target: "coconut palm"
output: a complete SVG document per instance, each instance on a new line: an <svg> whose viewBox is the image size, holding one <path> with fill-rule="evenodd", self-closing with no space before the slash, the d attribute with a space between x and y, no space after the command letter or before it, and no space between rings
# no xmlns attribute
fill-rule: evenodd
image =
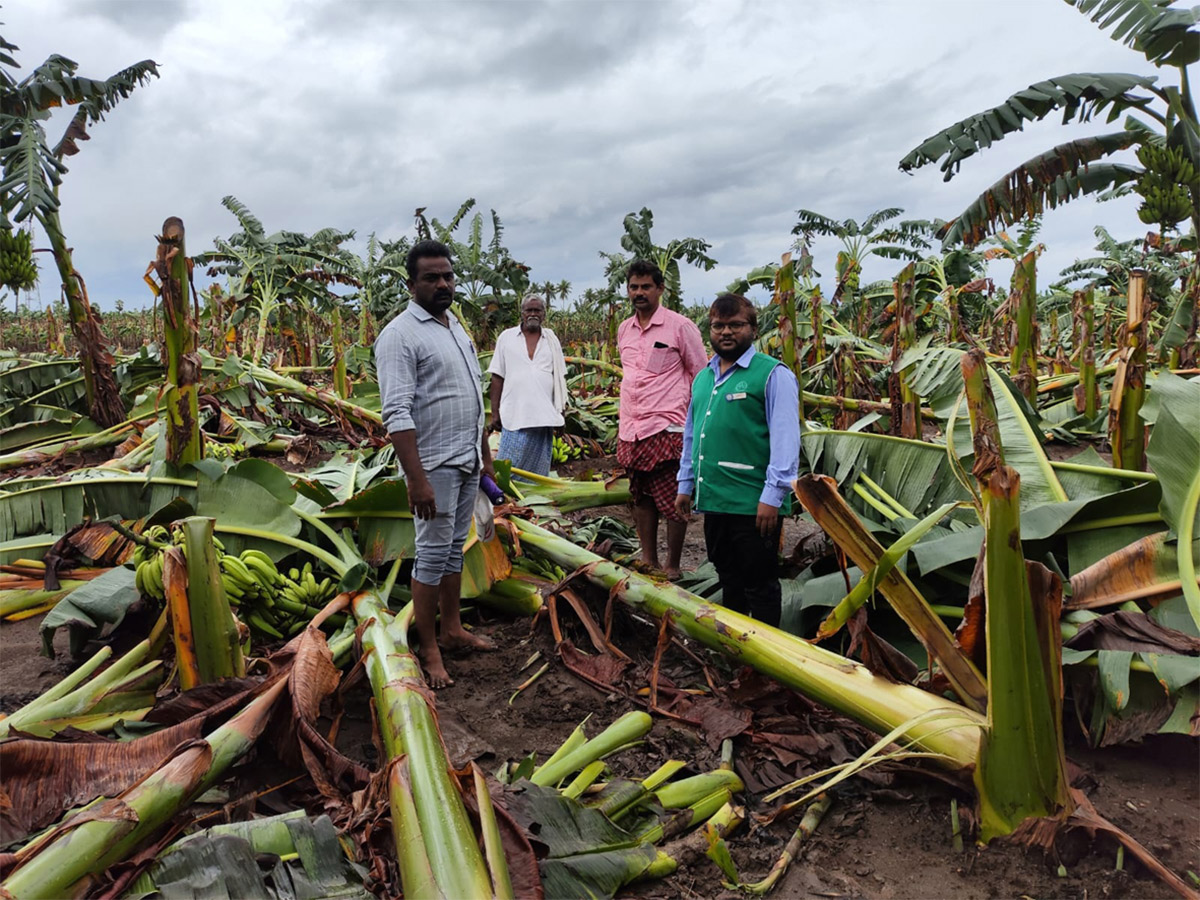
<svg viewBox="0 0 1200 900"><path fill-rule="evenodd" d="M78 345L90 416L103 427L113 426L124 419L124 410L112 369L112 358L89 301L82 275L76 270L60 219L59 186L67 170L64 159L79 152L79 142L90 139L88 130L138 87L159 74L153 59L139 62L102 81L76 75L78 63L54 53L20 82L12 74L19 67L13 55L18 47L0 36L0 227L10 229L12 224L37 220L49 240L68 306L70 326ZM49 145L44 125L52 109L66 105L78 107L56 145Z"/></svg>

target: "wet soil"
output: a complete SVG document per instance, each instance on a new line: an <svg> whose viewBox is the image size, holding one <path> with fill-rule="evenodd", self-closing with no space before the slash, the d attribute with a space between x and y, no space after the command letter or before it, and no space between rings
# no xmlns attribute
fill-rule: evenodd
<svg viewBox="0 0 1200 900"><path fill-rule="evenodd" d="M1116 845L1077 839L1061 842L1052 855L1000 842L977 849L968 837L964 851L956 852L952 846L950 800L969 806L969 794L926 772L895 769L873 780L851 779L838 788L831 809L772 896L786 898L1071 897L1165 897L1173 895L1126 853L1123 871L1116 871ZM499 652L448 659L455 685L437 693L439 717L453 761L475 759L488 772L535 752L544 759L586 718L590 735L638 704L636 678L602 691L573 674L558 656L547 620L512 620L479 608L466 612L465 621L497 641ZM1074 735L1068 751L1097 810L1138 839L1181 878L1200 870L1200 742L1177 736L1155 737L1137 745L1093 750ZM47 689L71 669L62 635L53 661L39 655L38 619L0 626L0 712L8 712ZM696 772L715 769L720 757L709 735L687 723L658 715L646 741L610 759L616 774L642 778L668 759L683 759ZM731 898L743 895L725 889L716 866L696 851L679 853L684 862L671 878L632 886L624 895L648 898ZM744 882L764 878L797 824L793 819L741 829L728 843ZM345 753L374 767L378 762L366 683L361 681L348 695L336 742ZM620 610L614 620L613 641L637 663L648 663L654 653L657 625ZM703 683L703 672L690 657L672 646L663 659L678 684ZM694 643L687 646L716 673L718 691L744 676ZM735 759L752 762L754 776L767 767L747 733L734 738ZM596 655L574 614L560 610L565 635L588 654ZM702 529L694 522L685 548L685 570L704 560ZM512 694L545 661L549 669L519 696ZM742 794L751 814L769 809L759 795ZM787 548L807 535L789 524ZM624 506L589 512L629 518ZM603 599L592 595L594 615L602 622ZM849 736L857 727L841 719ZM839 726L828 716L823 728Z"/></svg>

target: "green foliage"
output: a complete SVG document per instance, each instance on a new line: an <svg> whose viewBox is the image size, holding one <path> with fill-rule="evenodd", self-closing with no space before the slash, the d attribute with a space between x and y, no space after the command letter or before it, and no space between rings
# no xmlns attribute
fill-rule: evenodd
<svg viewBox="0 0 1200 900"><path fill-rule="evenodd" d="M77 75L78 64L56 53L18 82L11 70L19 68L12 53L20 48L0 37L0 135L0 223L0 227L9 228L11 222L23 222L35 217L48 229L57 227L58 200L57 189L67 168L62 159L78 152L78 141L88 139L87 127L101 120L121 100L126 98L139 86L158 76L157 65L152 59L139 62L102 81ZM73 105L80 107L53 148L48 142L43 125L52 108Z"/></svg>
<svg viewBox="0 0 1200 900"><path fill-rule="evenodd" d="M1160 85L1157 77L1115 73L1078 73L1047 79L1014 94L1002 104L962 120L923 141L900 161L900 170L908 172L937 161L947 182L957 173L963 160L1052 113L1062 111L1062 124L1083 123L1104 112L1109 123L1127 113L1123 131L1069 141L1032 158L1002 177L945 227L941 235L947 243L975 244L1002 225L1009 225L1086 194L1113 193L1133 184L1143 198L1142 221L1157 223L1164 231L1189 218L1194 231L1200 231L1200 188L1146 162L1160 160L1164 144L1180 155L1174 174L1180 174L1184 161L1200 172L1200 128L1187 80L1186 66L1200 57L1199 13L1174 4L1174 0L1067 0L1104 29L1115 26L1112 37L1141 52L1155 67L1179 67L1179 85ZM1142 168L1109 160L1116 154L1133 146L1142 148ZM1147 125L1139 116L1148 117L1155 125Z"/></svg>
<svg viewBox="0 0 1200 900"><path fill-rule="evenodd" d="M680 270L680 263L685 262L707 271L716 266L716 260L706 254L712 245L703 239L691 237L673 239L664 245L655 244L651 235L653 224L653 212L644 206L638 213L628 213L623 221L624 233L619 241L624 252L608 253L601 250L600 255L606 262L605 271L611 295L623 297L629 263L636 259L645 259L656 263L663 274L664 282L663 304L676 311L680 310L683 300Z"/></svg>
<svg viewBox="0 0 1200 900"><path fill-rule="evenodd" d="M88 642L109 632L121 623L130 608L139 598L134 583L134 570L122 567L116 567L79 587L56 605L43 619L40 628L44 654L52 658L54 634L60 628L68 628L70 653L76 657L80 656Z"/></svg>

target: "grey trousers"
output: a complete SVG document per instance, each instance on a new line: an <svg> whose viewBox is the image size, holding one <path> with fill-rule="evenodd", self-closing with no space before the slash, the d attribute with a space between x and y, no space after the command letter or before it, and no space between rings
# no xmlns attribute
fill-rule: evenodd
<svg viewBox="0 0 1200 900"><path fill-rule="evenodd" d="M427 585L438 585L445 575L461 573L463 563L462 550L470 528L476 495L479 489L480 469L477 465L469 469L456 466L441 466L426 473L435 494L436 514L430 521L414 517L416 557L412 575L413 579Z"/></svg>

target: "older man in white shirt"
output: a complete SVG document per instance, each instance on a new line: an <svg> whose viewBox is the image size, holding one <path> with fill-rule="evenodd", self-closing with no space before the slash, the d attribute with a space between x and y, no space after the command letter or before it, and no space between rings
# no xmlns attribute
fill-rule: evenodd
<svg viewBox="0 0 1200 900"><path fill-rule="evenodd" d="M541 475L549 474L554 429L564 424L562 413L566 397L565 363L560 342L551 330L543 327L547 306L541 297L531 295L522 302L520 325L506 330L498 336L489 370L491 377L490 395L492 428L502 432L497 458L510 460L513 467Z"/></svg>

